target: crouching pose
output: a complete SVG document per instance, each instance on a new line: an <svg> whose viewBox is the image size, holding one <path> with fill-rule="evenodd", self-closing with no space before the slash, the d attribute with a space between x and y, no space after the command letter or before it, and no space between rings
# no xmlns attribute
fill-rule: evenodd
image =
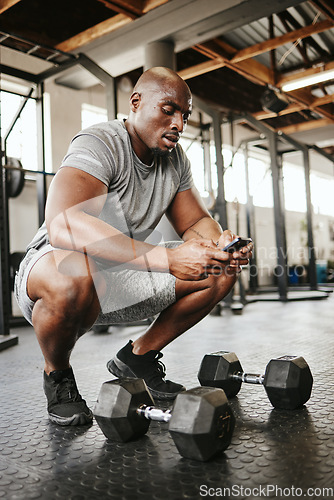
<svg viewBox="0 0 334 500"><path fill-rule="evenodd" d="M191 112L192 100L189 88L177 74L167 68L151 68L140 77L130 98L129 119L98 124L82 131L75 136L49 190L44 223L28 247L15 281L16 297L26 319L33 325L45 360L44 373L44 387L51 421L63 425L77 425L91 422L92 413L79 393L70 363L70 356L77 340L94 325L127 322L150 317L157 317L145 333L133 342L129 341L107 364L109 371L117 377L137 377L145 380L154 397L162 399L174 399L179 392L185 389L181 384L166 379L161 350L207 315L212 309L233 287L242 266L247 264L252 249L251 244L232 255L221 250L234 236L230 231L222 229L207 211L193 185L189 161L178 142ZM162 242L154 230L164 213L182 240L175 242Z"/></svg>

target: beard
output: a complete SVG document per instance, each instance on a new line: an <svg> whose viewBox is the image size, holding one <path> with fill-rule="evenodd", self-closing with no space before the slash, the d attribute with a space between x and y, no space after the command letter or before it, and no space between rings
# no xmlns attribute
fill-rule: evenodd
<svg viewBox="0 0 334 500"><path fill-rule="evenodd" d="M155 156L162 157L166 157L170 155L172 151L172 150L165 149L161 149L157 147L154 147L150 149L152 154Z"/></svg>

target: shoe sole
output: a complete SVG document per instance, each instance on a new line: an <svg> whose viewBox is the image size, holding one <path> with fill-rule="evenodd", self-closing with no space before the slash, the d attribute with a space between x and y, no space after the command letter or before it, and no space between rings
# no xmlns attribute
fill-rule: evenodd
<svg viewBox="0 0 334 500"><path fill-rule="evenodd" d="M53 423L63 426L73 426L86 425L91 423L93 419L93 413L89 410L89 414L83 413L75 414L70 417L63 417L55 414L49 413L49 420Z"/></svg>
<svg viewBox="0 0 334 500"><path fill-rule="evenodd" d="M135 379L141 378L136 376L134 372L124 363L116 357L107 363L107 367L108 371L118 378L137 378ZM153 398L161 400L168 400L170 401L175 399L180 392L184 392L186 389L184 388L176 393L167 393L155 390L149 387L148 388Z"/></svg>

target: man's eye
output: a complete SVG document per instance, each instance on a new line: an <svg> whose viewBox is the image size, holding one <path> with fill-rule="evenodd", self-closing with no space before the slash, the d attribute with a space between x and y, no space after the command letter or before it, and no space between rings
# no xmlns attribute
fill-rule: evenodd
<svg viewBox="0 0 334 500"><path fill-rule="evenodd" d="M174 111L173 109L169 108L162 108L163 112L168 115L173 115Z"/></svg>

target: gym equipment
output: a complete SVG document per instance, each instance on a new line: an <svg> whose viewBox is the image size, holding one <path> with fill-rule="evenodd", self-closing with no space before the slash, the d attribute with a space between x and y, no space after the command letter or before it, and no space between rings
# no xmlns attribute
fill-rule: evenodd
<svg viewBox="0 0 334 500"><path fill-rule="evenodd" d="M313 383L313 378L309 367L304 358L300 356L283 356L272 360L268 363L264 375L244 373L241 365L235 353L224 351L220 351L211 354L205 355L202 361L198 374L198 379L202 385L222 388L225 392L228 398L235 396L240 390L242 382L254 384L262 384L264 387L271 403L275 408L288 409L292 410L298 408L308 401L310 397Z"/></svg>
<svg viewBox="0 0 334 500"><path fill-rule="evenodd" d="M6 165L4 167L6 171L7 196L11 198L18 197L21 193L23 189L25 182L25 176L23 168L20 160L11 157L7 157Z"/></svg>
<svg viewBox="0 0 334 500"><path fill-rule="evenodd" d="M154 402L144 380L140 379L125 378L108 381L102 385L94 411L95 418L104 435L111 440L119 442L126 442L144 435L148 430L151 420L169 423L169 431L180 454L184 457L205 462L225 450L231 442L235 423L235 419L224 391L218 388L204 387L197 387L179 394L174 402L173 409L164 411L153 406Z"/></svg>
<svg viewBox="0 0 334 500"><path fill-rule="evenodd" d="M19 268L21 261L23 258L25 254L25 252L14 252L9 255L9 271L10 287L11 291L14 291L14 285L15 275Z"/></svg>

